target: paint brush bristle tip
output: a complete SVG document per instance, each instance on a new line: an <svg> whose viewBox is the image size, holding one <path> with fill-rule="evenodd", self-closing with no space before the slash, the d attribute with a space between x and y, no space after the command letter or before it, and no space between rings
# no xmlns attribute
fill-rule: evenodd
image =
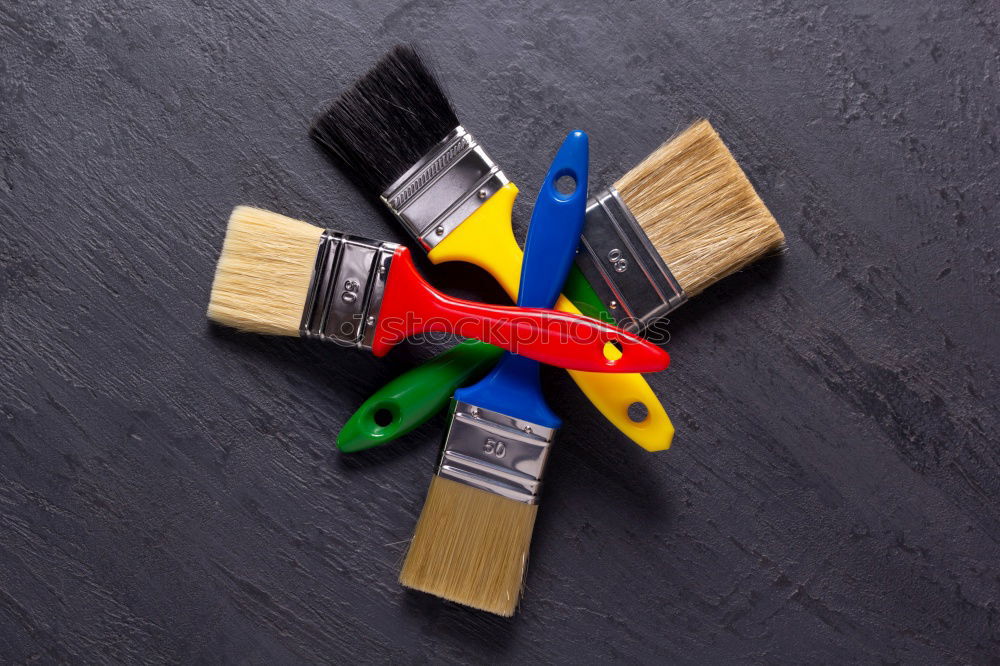
<svg viewBox="0 0 1000 666"><path fill-rule="evenodd" d="M457 117L439 82L423 62L419 53L410 45L399 45L383 57L365 74L315 118L310 129L311 137L325 147L363 185L377 194L383 192L459 124Z"/></svg>
<svg viewBox="0 0 1000 666"><path fill-rule="evenodd" d="M514 614L521 592L538 505L517 501L449 479L435 475L433 479L400 575L401 585L508 618Z"/></svg>
<svg viewBox="0 0 1000 666"><path fill-rule="evenodd" d="M212 286L208 315L211 320L248 332L293 336L298 335L323 229L305 222L253 207L237 206L231 214Z"/></svg>
<svg viewBox="0 0 1000 666"><path fill-rule="evenodd" d="M699 120L680 134L663 144L614 184L621 197L688 296L696 295L706 287L763 257L780 251L784 245L784 236L775 219L758 195L744 172L708 120Z"/></svg>

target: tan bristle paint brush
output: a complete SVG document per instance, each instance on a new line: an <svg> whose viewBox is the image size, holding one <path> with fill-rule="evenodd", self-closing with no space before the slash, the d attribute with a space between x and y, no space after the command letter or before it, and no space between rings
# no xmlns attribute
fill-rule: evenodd
<svg viewBox="0 0 1000 666"><path fill-rule="evenodd" d="M589 200L587 222L593 243L607 234L592 224L610 225L620 239L633 239L616 258L668 264L679 294L692 295L764 255L781 249L784 238L781 230L722 141L707 121L701 120L662 145L608 189ZM461 484L435 473L400 575L401 584L504 616L514 613L523 582L537 508L537 488L531 503ZM633 303L653 305L645 314L659 316L683 302L675 299L669 309L659 293L644 294L632 288ZM614 279L601 277L602 284L615 285ZM622 214L636 221L627 223Z"/></svg>
<svg viewBox="0 0 1000 666"><path fill-rule="evenodd" d="M619 324L629 330L642 330L715 282L784 247L784 234L711 124L703 118L661 146L612 185L591 197L577 263Z"/></svg>
<svg viewBox="0 0 1000 666"><path fill-rule="evenodd" d="M486 341L540 362L592 372L654 372L664 369L670 361L666 352L646 340L596 320L543 309L489 305L450 297L434 289L419 275L405 246L347 235L264 210L239 205L231 214L211 293L208 315L212 320L250 332L307 337L367 350L380 357L409 335L428 331L447 332ZM620 358L608 360L603 349L612 340L624 348Z"/></svg>

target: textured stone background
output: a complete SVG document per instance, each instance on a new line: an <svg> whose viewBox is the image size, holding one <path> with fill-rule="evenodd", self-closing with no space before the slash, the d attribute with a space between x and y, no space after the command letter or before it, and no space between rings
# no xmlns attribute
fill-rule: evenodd
<svg viewBox="0 0 1000 666"><path fill-rule="evenodd" d="M0 9L0 441L0 655L4 661L295 662L344 660L555 662L989 663L1000 651L1000 537L998 199L1000 9L996 2L635 1L631 2L146 2L87 0L79 2L5 2ZM311 114L399 40L414 40L430 54L466 123L525 191L517 211L521 233L546 164L568 127L591 133L594 183L611 181L688 121L704 114L718 127L788 234L790 252L718 285L676 314L670 325L673 368L654 378L678 429L671 452L646 455L609 428L559 372L547 376L550 401L570 420L552 459L522 610L512 621L494 618L400 589L395 579L439 447L440 420L390 450L343 458L331 446L338 426L363 397L431 350L404 346L385 360L293 340L238 335L208 326L203 311L227 213L235 203L251 203L370 236L403 240L395 226L330 166L304 133ZM499 293L476 268L444 267L429 272L438 285L498 299Z"/></svg>

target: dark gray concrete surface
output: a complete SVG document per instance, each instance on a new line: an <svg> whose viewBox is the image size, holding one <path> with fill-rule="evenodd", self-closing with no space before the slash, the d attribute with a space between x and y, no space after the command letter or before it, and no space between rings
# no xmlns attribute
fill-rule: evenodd
<svg viewBox="0 0 1000 666"><path fill-rule="evenodd" d="M0 9L0 651L3 662L294 662L997 663L1000 540L998 197L1000 10L996 2L523 2L86 2L5 2ZM712 119L789 235L789 252L722 283L677 313L670 324L672 368L652 378L678 428L672 451L646 455L611 429L559 372L546 376L551 403L569 420L551 462L522 609L511 621L487 616L400 589L395 577L421 504L439 442L440 419L390 450L341 458L331 444L341 422L372 390L432 351L411 344L384 360L296 340L239 335L207 325L204 310L226 216L235 203L251 203L369 236L403 240L397 228L330 165L305 136L311 114L401 39L428 51L465 121L525 192L516 213L521 234L535 189L565 129L580 127L592 136L592 182L609 182L696 116ZM497 299L500 293L477 268L441 267L428 272L443 289Z"/></svg>

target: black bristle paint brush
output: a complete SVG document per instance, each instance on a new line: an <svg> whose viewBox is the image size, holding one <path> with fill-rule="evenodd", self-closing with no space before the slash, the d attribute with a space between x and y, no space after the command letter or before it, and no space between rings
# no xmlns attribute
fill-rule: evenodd
<svg viewBox="0 0 1000 666"><path fill-rule="evenodd" d="M517 190L474 137L464 129L435 78L410 46L398 46L388 54L314 120L310 135L324 147L396 216L434 263L457 260L476 264L492 274L512 299L516 299L523 257L512 232L511 213ZM675 431L665 410L645 379L639 374L620 374L610 378L590 373L570 372L572 378L598 410L623 433L648 451L662 450L668 447ZM563 295L554 309L577 314L581 311ZM591 289L590 300L597 300Z"/></svg>

